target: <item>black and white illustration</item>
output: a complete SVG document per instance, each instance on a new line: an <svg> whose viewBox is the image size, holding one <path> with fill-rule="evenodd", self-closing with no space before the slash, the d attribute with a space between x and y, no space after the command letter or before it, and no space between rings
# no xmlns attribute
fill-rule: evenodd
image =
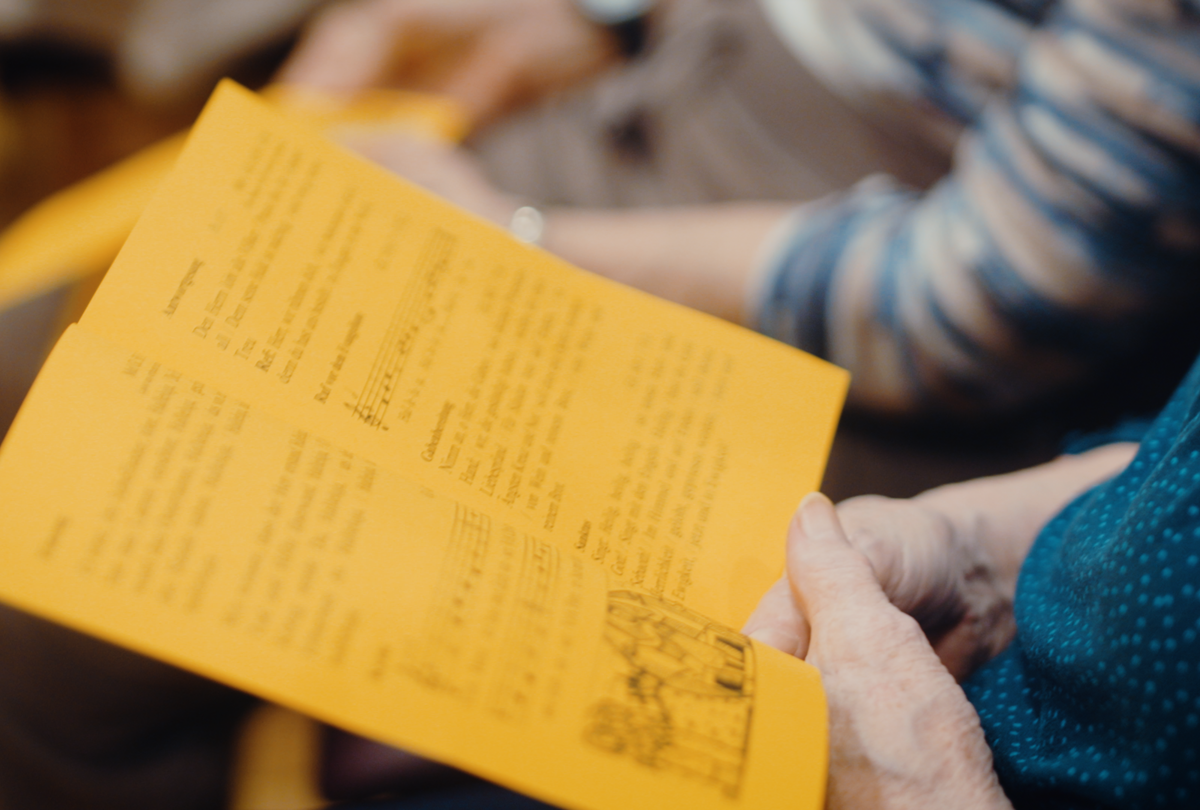
<svg viewBox="0 0 1200 810"><path fill-rule="evenodd" d="M673 771L708 782L732 798L738 794L744 770L754 705L754 657L749 642L740 634L679 605L637 592L620 590L609 592L605 640L615 659L613 674L602 698L590 709L584 738L593 745L658 770Z"/></svg>

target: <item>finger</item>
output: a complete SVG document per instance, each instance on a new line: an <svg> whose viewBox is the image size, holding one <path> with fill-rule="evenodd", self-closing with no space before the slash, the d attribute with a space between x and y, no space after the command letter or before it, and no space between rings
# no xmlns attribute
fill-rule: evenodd
<svg viewBox="0 0 1200 810"><path fill-rule="evenodd" d="M860 609L877 605L890 606L871 565L865 556L851 545L841 525L833 504L823 495L813 492L803 500L789 529L787 570L797 602L815 633L826 614L850 607Z"/></svg>
<svg viewBox="0 0 1200 810"><path fill-rule="evenodd" d="M743 633L756 640L794 656L805 657L808 645L808 626L796 604L787 578L783 577L766 592L743 629Z"/></svg>
<svg viewBox="0 0 1200 810"><path fill-rule="evenodd" d="M494 46L477 48L434 90L460 103L473 122L486 122L500 116L506 110L511 107L519 85L520 55L507 48Z"/></svg>
<svg viewBox="0 0 1200 810"><path fill-rule="evenodd" d="M979 593L979 589L968 588L966 598L972 605L966 612L965 618L948 631L931 639L936 653L948 670L960 681L968 677L980 666L1004 650L1014 636L1016 628L1010 600L994 593Z"/></svg>
<svg viewBox="0 0 1200 810"><path fill-rule="evenodd" d="M277 77L279 81L339 92L352 92L363 89L379 81L389 65L394 61L397 49L403 49L406 23L403 18L386 19L386 24L380 20L381 10L378 3L344 3L335 6L317 18Z"/></svg>

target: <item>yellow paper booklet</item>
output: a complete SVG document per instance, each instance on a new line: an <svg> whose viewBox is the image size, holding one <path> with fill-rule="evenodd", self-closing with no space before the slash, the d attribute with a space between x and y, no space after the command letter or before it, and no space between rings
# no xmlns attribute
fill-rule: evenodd
<svg viewBox="0 0 1200 810"><path fill-rule="evenodd" d="M818 485L847 381L842 371L750 332L588 275L392 177L273 112L242 88L223 84L82 319L55 348L0 453L0 508L6 530L0 597L11 604L201 673L351 730L448 762L563 807L597 809L821 807L826 765L825 710L817 673L806 664L746 640L734 630L782 569L784 529L798 499Z"/></svg>

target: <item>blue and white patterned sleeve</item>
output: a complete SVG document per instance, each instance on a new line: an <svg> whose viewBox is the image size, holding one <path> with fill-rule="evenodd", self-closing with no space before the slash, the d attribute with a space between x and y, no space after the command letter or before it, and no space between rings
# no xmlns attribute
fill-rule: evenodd
<svg viewBox="0 0 1200 810"><path fill-rule="evenodd" d="M912 64L910 83L921 98L964 122L952 173L924 194L901 188L884 177L871 178L844 194L810 204L796 213L759 286L757 326L766 333L828 358L853 371L852 401L877 411L901 413L935 410L984 413L1026 404L1097 375L1105 363L1141 349L1157 324L1198 303L1200 275L1200 3L1190 0L1067 0L1051 8L1036 0L891 0L896 8L919 9L925 25L919 38L909 18L876 14L884 0L842 0L873 33L875 45ZM1004 11L1012 25L983 67L996 81L986 103L983 83L954 57L985 36L978 29L983 4ZM1003 89L1005 47L1012 56L1012 88Z"/></svg>

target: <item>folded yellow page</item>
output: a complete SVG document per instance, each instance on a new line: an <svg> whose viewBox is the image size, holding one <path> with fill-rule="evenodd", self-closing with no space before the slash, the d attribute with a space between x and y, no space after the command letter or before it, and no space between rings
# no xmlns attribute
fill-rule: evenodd
<svg viewBox="0 0 1200 810"><path fill-rule="evenodd" d="M798 499L817 486L847 382L844 372L765 338L580 272L355 158L227 84L222 86L86 312L53 352L0 453L0 506L7 532L0 599L204 674L354 731L418 751L571 809L820 807L825 773L825 710L817 673L805 664L748 641L733 630L781 570L785 525Z"/></svg>

